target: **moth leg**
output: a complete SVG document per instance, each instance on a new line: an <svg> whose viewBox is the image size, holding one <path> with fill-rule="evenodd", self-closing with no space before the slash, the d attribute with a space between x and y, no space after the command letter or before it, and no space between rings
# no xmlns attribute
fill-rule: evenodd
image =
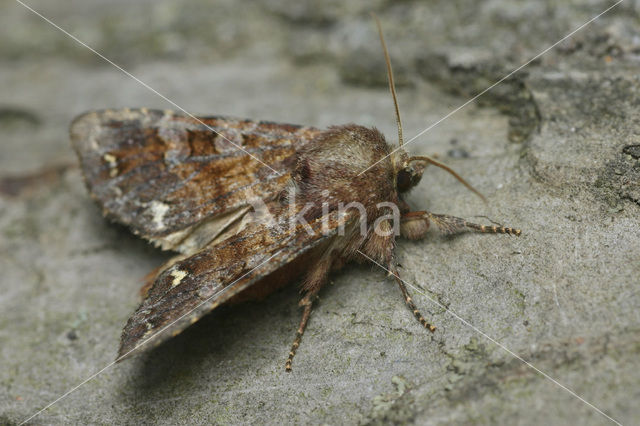
<svg viewBox="0 0 640 426"><path fill-rule="evenodd" d="M498 226L494 225L490 226L473 223L461 218L448 215L436 214L426 211L416 211L404 214L401 218L401 232L404 237L411 239L419 239L424 237L428 230L430 222L434 223L440 231L446 234L452 234L461 232L467 230L483 233L498 233L519 236L522 230L509 227Z"/></svg>
<svg viewBox="0 0 640 426"><path fill-rule="evenodd" d="M415 317L420 323L423 326L430 331L433 332L436 330L436 327L425 320L415 305L408 291L404 282L400 278L396 267L389 267L396 281L399 286L407 306L412 312Z"/></svg>
<svg viewBox="0 0 640 426"><path fill-rule="evenodd" d="M304 309L300 324L296 333L296 336L290 350L288 358L286 362L285 368L288 373L292 371L291 365L297 349L299 346L307 324L312 310L313 299L318 292L312 292L314 293L309 293L300 301L300 305L304 307Z"/></svg>

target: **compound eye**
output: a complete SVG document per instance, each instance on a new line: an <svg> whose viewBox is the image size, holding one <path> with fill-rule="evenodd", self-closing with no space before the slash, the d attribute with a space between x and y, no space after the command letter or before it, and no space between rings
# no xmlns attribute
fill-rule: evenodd
<svg viewBox="0 0 640 426"><path fill-rule="evenodd" d="M397 188L399 192L404 192L408 190L412 187L412 178L413 170L409 169L403 169L398 172L397 179Z"/></svg>

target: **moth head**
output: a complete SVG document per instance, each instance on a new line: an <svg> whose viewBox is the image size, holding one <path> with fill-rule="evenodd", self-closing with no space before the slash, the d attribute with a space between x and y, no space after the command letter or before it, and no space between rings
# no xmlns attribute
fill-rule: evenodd
<svg viewBox="0 0 640 426"><path fill-rule="evenodd" d="M434 165L445 170L451 174L460 182L486 202L485 197L467 182L457 173L453 169L429 156L409 156L402 148L396 152L392 154L392 163L394 164L396 188L400 194L408 191L419 183L426 167L430 164Z"/></svg>
<svg viewBox="0 0 640 426"><path fill-rule="evenodd" d="M408 191L418 184L420 181L427 163L423 161L408 161L411 159L404 150L400 150L397 161L393 161L396 172L396 188L398 192L403 193Z"/></svg>
<svg viewBox="0 0 640 426"><path fill-rule="evenodd" d="M408 191L419 183L422 177L424 170L429 163L447 171L455 177L460 182L486 202L484 196L477 191L452 169L429 156L414 156L410 157L403 147L403 134L399 108L396 93L391 63L387 47L384 38L380 22L376 15L371 13L376 23L385 58L389 87L394 103L397 127L398 131L398 148L392 151L391 156L394 171L395 183L397 191L401 193Z"/></svg>

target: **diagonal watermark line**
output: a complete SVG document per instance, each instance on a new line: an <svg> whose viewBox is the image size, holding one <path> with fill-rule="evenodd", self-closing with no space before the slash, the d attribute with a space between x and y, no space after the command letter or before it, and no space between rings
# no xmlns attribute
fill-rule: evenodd
<svg viewBox="0 0 640 426"><path fill-rule="evenodd" d="M229 139L176 103L143 81L114 62L97 51L93 48L47 18L20 0L15 1L32 12L57 29L113 66L129 77L137 82L147 89L155 94L181 111L204 126L209 130L221 137L238 149L265 166L271 170L279 176L283 175L282 174L270 166Z"/></svg>
<svg viewBox="0 0 640 426"><path fill-rule="evenodd" d="M277 252L253 268L222 289L203 301L192 309L165 326L148 338L143 340L132 349L117 358L106 366L67 391L59 397L29 417L22 421L19 425L23 425L31 420L81 387L114 365L119 361L125 358L130 354L145 345L170 327L202 306L209 302L214 298L229 290L233 285L272 259L280 253Z"/></svg>
<svg viewBox="0 0 640 426"><path fill-rule="evenodd" d="M401 146L397 147L388 154L369 166L358 174L358 177L376 165L421 136L480 97L528 65L542 56L555 47L581 30L585 27L623 2L625 0L618 0L618 1L585 23L581 25L562 38L533 57L497 81L438 120L417 134L407 141Z"/></svg>
<svg viewBox="0 0 640 426"><path fill-rule="evenodd" d="M472 329L476 332L508 353L542 376L569 393L603 416L617 425L622 424L611 417L569 388L556 380L529 362L525 360L520 356L473 325L453 311L431 297L416 286L405 281L397 275L358 249L357 252L373 263L378 266L389 274L394 276L407 286L426 297L432 302Z"/></svg>

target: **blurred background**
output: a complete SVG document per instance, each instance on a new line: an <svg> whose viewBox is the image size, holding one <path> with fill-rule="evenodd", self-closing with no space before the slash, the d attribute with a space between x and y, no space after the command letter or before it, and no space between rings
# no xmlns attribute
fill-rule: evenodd
<svg viewBox="0 0 640 426"><path fill-rule="evenodd" d="M142 0L133 2L115 0L111 1L30 2L37 11L190 112L278 120L320 126L337 124L330 110L338 104L351 104L351 114L338 121L374 124L389 131L393 125L392 106L343 98L344 88L385 88L386 78L383 57L370 12L379 14L389 46L398 85L408 93L400 100L409 136L432 123L424 110L411 114L417 108L426 108L434 93L415 93L421 84L464 96L477 93L613 4L608 1L381 1L191 1L183 2ZM73 116L87 109L144 106L167 108L173 107L15 1L3 0L0 52L2 93L0 123L3 127L3 145L13 152L0 158L1 169L11 171L32 168L56 157L69 156L63 129ZM639 3L628 0L533 64L563 69L578 65L581 70L611 67L638 60L640 44L637 33ZM484 95L480 103L496 103L505 111L515 100L504 101L515 82ZM525 139L533 123L518 123L525 129L511 129L513 138ZM324 99L321 107L308 106L309 97ZM35 146L24 143L25 137L41 141ZM386 120L374 119L377 113Z"/></svg>

